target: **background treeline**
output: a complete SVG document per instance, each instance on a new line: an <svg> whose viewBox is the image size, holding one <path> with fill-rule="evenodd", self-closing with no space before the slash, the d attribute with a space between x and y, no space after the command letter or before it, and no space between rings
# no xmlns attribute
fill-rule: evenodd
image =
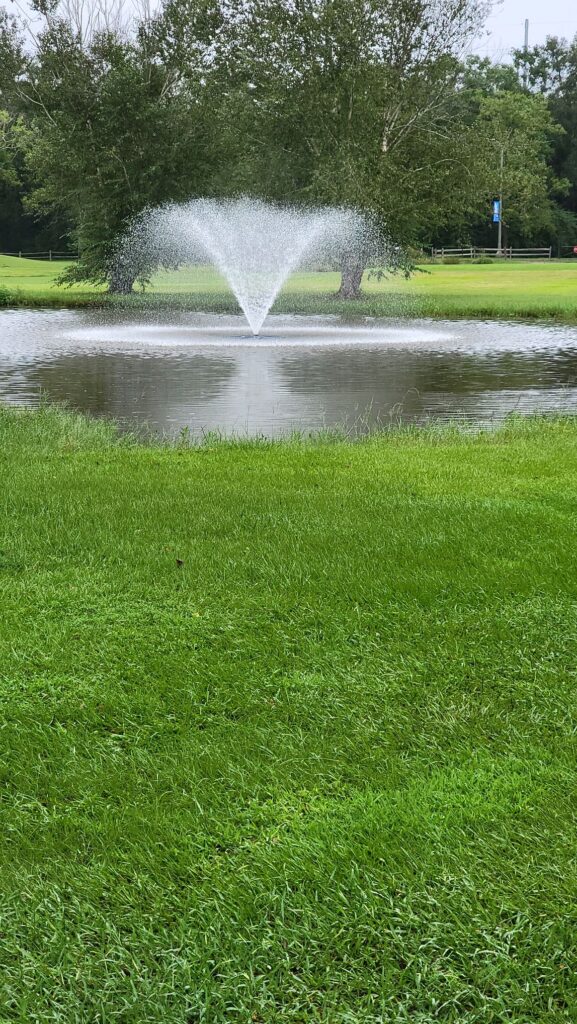
<svg viewBox="0 0 577 1024"><path fill-rule="evenodd" d="M347 204L372 211L395 241L405 246L496 244L496 230L491 221L491 199L503 192L506 243L514 246L553 245L555 251L577 243L577 44L553 38L526 53L517 51L509 65L463 55L488 14L485 0L274 0L167 0L154 17L145 11L131 26L122 24L113 5L100 4L98 17L87 20L79 3L39 0L34 4L42 26L34 38L8 14L0 15L0 251L79 249L82 257L73 274L97 281L109 278L111 255L118 233L146 206L197 195L226 196L249 193L284 202Z"/></svg>

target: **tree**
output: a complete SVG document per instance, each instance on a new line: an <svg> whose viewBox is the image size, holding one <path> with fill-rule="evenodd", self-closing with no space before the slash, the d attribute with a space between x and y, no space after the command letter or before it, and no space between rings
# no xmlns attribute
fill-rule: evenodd
<svg viewBox="0 0 577 1024"><path fill-rule="evenodd" d="M452 221L469 210L471 181L461 107L456 100L460 49L478 27L488 7L484 0L277 0L166 0L161 17L144 20L131 38L113 22L118 0L99 0L97 22L87 20L85 0L36 0L35 6L46 21L37 50L27 61L18 88L27 126L24 141L25 163L36 184L27 206L37 212L52 210L69 219L82 256L74 274L99 281L107 277L112 289L130 289L131 279L120 280L110 271L117 237L143 207L200 193L226 196L250 191L271 200L353 206L368 212L398 243L418 242L438 225ZM370 245L363 254L343 267L341 295L357 295L364 267L376 254Z"/></svg>
<svg viewBox="0 0 577 1024"><path fill-rule="evenodd" d="M27 119L22 144L27 169L35 184L27 200L27 208L38 213L53 211L67 219L81 258L66 278L106 282L112 291L129 291L134 281L116 273L114 255L117 240L133 217L147 205L186 196L207 182L210 158L207 139L212 137L208 112L181 88L177 76L160 62L145 28L130 40L112 31L97 31L86 38L59 15L56 3L44 8L46 23L35 53L26 60L23 77L18 88L20 103Z"/></svg>
<svg viewBox="0 0 577 1024"><path fill-rule="evenodd" d="M470 56L463 64L458 81L458 88L462 95L470 100L473 106L477 109L479 101L482 96L490 96L507 92L521 92L522 88L516 68L511 64L493 63L488 57Z"/></svg>
<svg viewBox="0 0 577 1024"><path fill-rule="evenodd" d="M225 97L218 115L232 160L227 163L227 179L216 184L237 191L258 190L261 195L285 201L352 205L372 212L396 241L415 242L428 226L448 216L463 200L460 126L455 122L454 87L459 71L457 55L483 19L488 6L476 0L290 0L219 3L169 0L158 30L165 40L165 59L176 61L182 73L194 76L203 61L209 90ZM344 295L357 294L362 266L348 267L341 283Z"/></svg>
<svg viewBox="0 0 577 1024"><path fill-rule="evenodd" d="M570 43L557 37L549 36L545 43L527 50L519 48L513 52L513 63L520 81L525 89L545 95L558 95L564 92L574 72L577 61L577 41Z"/></svg>
<svg viewBox="0 0 577 1024"><path fill-rule="evenodd" d="M23 53L16 20L0 9L0 246L3 250L11 249L19 239L23 216L21 197L21 182L18 141L21 124L18 114L15 91L16 81L23 64Z"/></svg>
<svg viewBox="0 0 577 1024"><path fill-rule="evenodd" d="M571 42L550 36L543 45L535 47L528 51L515 51L514 60L519 76L528 91L544 96L554 119L561 125L564 131L555 141L551 158L551 165L556 176L569 180L570 187L560 201L561 209L557 217L559 239L566 239L574 244L577 239L577 148L577 37Z"/></svg>
<svg viewBox="0 0 577 1024"><path fill-rule="evenodd" d="M0 110L0 184L16 186L18 183L14 160L14 155L15 147L13 139L14 127L11 122L10 116L7 111Z"/></svg>
<svg viewBox="0 0 577 1024"><path fill-rule="evenodd" d="M491 199L503 194L505 235L517 245L547 244L558 234L561 227L558 205L569 184L553 171L552 158L564 130L555 121L545 98L526 92L513 66L492 64L488 59L469 58L463 66L458 85L456 100L459 110L456 116L462 127L462 146L467 149L466 165L469 182L469 209L463 208L464 216L457 216L450 225L450 243L495 245L494 229L490 222ZM441 234L441 245L446 240Z"/></svg>
<svg viewBox="0 0 577 1024"><path fill-rule="evenodd" d="M563 131L554 121L545 100L539 96L508 92L482 99L476 125L479 135L479 159L486 170L484 190L488 209L491 197L502 194L504 223L508 231L519 237L530 236L544 230L554 230L554 196L563 195L569 183L553 177L549 165L553 142Z"/></svg>

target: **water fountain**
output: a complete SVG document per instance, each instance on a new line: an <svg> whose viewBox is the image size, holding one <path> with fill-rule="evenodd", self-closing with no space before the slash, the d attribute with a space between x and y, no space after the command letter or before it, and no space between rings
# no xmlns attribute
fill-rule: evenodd
<svg viewBox="0 0 577 1024"><path fill-rule="evenodd" d="M47 397L93 413L113 415L131 429L137 422L173 435L183 428L196 438L216 430L228 435L282 436L292 430L311 431L334 427L361 432L400 418L418 422L434 417L464 415L479 423L515 411L577 410L577 390L574 386L577 331L569 327L402 319L402 301L395 304L397 316L361 317L352 303L353 319L324 306L322 314L269 316L266 333L258 334L284 281L296 268L336 270L345 260L352 267L362 248L373 266L392 268L398 256L372 229L371 222L352 211L330 208L302 209L273 206L257 200L218 201L201 199L148 211L136 220L118 250L118 270L130 280L151 278L159 269L183 268L176 287L194 287L209 263L229 282L244 314L193 312L195 302L177 303L111 303L97 309L0 311L0 399L33 405ZM334 276L326 275L325 293L336 285Z"/></svg>
<svg viewBox="0 0 577 1024"><path fill-rule="evenodd" d="M119 254L120 261L140 275L150 273L160 267L170 268L197 263L212 263L227 280L254 335L258 335L265 319L285 281L294 270L307 264L329 261L336 265L344 252L366 243L370 231L369 220L354 211L332 207L304 208L279 206L248 198L233 200L198 199L182 204L171 204L146 212L136 220L122 244Z"/></svg>

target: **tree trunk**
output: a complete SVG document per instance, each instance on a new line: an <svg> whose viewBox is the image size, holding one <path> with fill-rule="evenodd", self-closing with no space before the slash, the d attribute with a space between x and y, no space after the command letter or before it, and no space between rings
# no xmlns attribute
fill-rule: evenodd
<svg viewBox="0 0 577 1024"><path fill-rule="evenodd" d="M357 254L348 254L344 259L341 268L341 282L339 290L335 296L340 299L352 300L359 299L361 295L361 283L366 264L365 260Z"/></svg>
<svg viewBox="0 0 577 1024"><path fill-rule="evenodd" d="M122 295L126 295L132 292L135 280L135 276L125 268L119 267L113 269L110 273L108 283L108 287L109 293Z"/></svg>

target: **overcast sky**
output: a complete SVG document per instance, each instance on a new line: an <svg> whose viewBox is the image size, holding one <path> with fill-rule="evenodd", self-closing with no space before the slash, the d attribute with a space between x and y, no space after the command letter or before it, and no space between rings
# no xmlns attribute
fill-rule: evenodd
<svg viewBox="0 0 577 1024"><path fill-rule="evenodd" d="M544 41L548 34L572 39L577 33L577 5L574 0L504 0L491 17L486 26L489 34L474 48L496 60L505 59L509 50L523 45L525 19L529 19L529 44L534 45Z"/></svg>
<svg viewBox="0 0 577 1024"><path fill-rule="evenodd" d="M577 34L577 5L575 0L503 0L489 20L487 27L488 34L481 38L474 47L476 51L495 60L505 60L511 48L523 45L525 18L529 19L529 35L530 45L544 41L547 35L557 35L562 37L571 38ZM16 13L29 11L27 0L0 0L0 6ZM129 5L132 0L124 0Z"/></svg>

